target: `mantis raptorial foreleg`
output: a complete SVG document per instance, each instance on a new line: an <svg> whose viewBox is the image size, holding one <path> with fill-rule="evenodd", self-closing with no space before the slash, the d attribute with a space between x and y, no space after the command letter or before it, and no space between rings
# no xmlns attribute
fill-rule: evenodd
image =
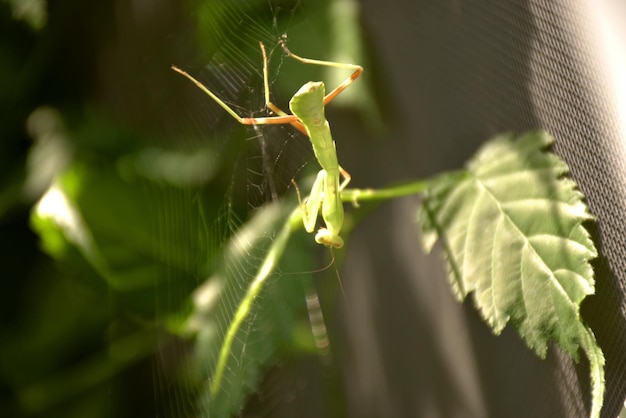
<svg viewBox="0 0 626 418"><path fill-rule="evenodd" d="M322 209L322 216L325 221L326 228L320 228L315 237L316 242L335 248L341 248L343 245L343 240L339 235L340 229L343 222L343 208L339 193L330 193L326 182L331 181L332 177L327 176L326 171L322 169L318 173L311 189L310 195L302 202L299 189L294 180L292 183L296 189L300 207L302 212L303 223L306 231L313 232L320 209ZM351 179L349 175L344 169L340 167L340 171L345 180L337 187L340 193L345 188ZM336 224L340 226L339 230L333 229Z"/></svg>

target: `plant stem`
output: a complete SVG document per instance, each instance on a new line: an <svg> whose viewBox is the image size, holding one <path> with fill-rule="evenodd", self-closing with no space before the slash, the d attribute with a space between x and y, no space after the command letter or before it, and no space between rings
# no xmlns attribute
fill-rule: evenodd
<svg viewBox="0 0 626 418"><path fill-rule="evenodd" d="M347 189L342 191L342 201L357 203L360 201L371 201L384 200L422 193L428 186L430 180L420 180L384 189Z"/></svg>

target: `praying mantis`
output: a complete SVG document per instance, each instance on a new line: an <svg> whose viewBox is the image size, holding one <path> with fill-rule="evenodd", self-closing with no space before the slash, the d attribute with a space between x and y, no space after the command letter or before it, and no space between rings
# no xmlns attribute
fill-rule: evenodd
<svg viewBox="0 0 626 418"><path fill-rule="evenodd" d="M344 211L341 199L341 193L351 180L350 174L339 165L336 150L336 146L331 133L329 124L325 117L325 106L362 74L363 68L359 65L303 58L293 53L288 49L284 37L279 41L287 56L303 63L352 70L352 74L329 93L325 94L325 86L323 82L307 82L294 94L289 103L290 115L271 102L268 77L268 59L264 44L259 42L263 58L263 71L265 104L276 116L256 118L242 117L205 86L189 74L175 66L170 67L191 81L241 124L248 125L279 124L290 124L309 138L316 158L322 169L318 172L308 197L302 202L297 184L292 181L296 189L305 230L310 233L314 231L320 210L325 226L319 229L315 236L315 241L328 247L343 248L344 242L340 235L344 219Z"/></svg>

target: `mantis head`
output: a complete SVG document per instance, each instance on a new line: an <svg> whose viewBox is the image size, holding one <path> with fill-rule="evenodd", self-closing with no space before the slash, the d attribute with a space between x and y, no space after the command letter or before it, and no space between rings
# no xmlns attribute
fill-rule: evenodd
<svg viewBox="0 0 626 418"><path fill-rule="evenodd" d="M317 126L321 125L325 122L324 107L325 86L323 82L306 82L295 94L292 98L289 104L291 112L306 126Z"/></svg>

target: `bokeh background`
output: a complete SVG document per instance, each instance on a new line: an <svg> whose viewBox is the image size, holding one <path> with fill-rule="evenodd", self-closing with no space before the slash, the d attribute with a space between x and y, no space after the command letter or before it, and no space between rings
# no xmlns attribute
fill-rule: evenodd
<svg viewBox="0 0 626 418"><path fill-rule="evenodd" d="M317 167L305 140L287 127L242 128L169 67L174 63L199 78L244 113L263 109L260 40L271 49L271 89L281 107L302 83L320 78L336 83L332 72L298 66L281 56L278 40L286 33L291 50L307 57L362 63L365 75L327 110L342 165L352 173L354 187L380 187L460 167L486 138L501 132L543 128L556 136L554 151L566 160L598 221L591 229L602 255L595 263L598 294L583 303L582 312L607 356L605 417L616 417L626 397L626 257L626 164L623 95L624 8L617 1L603 0L591 6L562 1L361 1L335 0L73 1L0 1L0 261L2 266L0 300L0 415L10 417L193 417L201 386L189 386L177 371L194 347L191 339L179 332L192 292L211 273L221 246L263 202L292 194L291 178L303 179ZM318 290L331 344L331 358L304 348L279 352L258 379L262 382L240 412L242 416L457 417L583 417L589 413L588 367L551 348L546 360L537 359L510 328L496 338L467 301L459 306L452 296L438 255L423 255L414 221L418 199L408 198L349 213L346 250L331 255L300 240L294 241L295 255L280 280L301 278ZM71 206L55 188L64 190Z"/></svg>

